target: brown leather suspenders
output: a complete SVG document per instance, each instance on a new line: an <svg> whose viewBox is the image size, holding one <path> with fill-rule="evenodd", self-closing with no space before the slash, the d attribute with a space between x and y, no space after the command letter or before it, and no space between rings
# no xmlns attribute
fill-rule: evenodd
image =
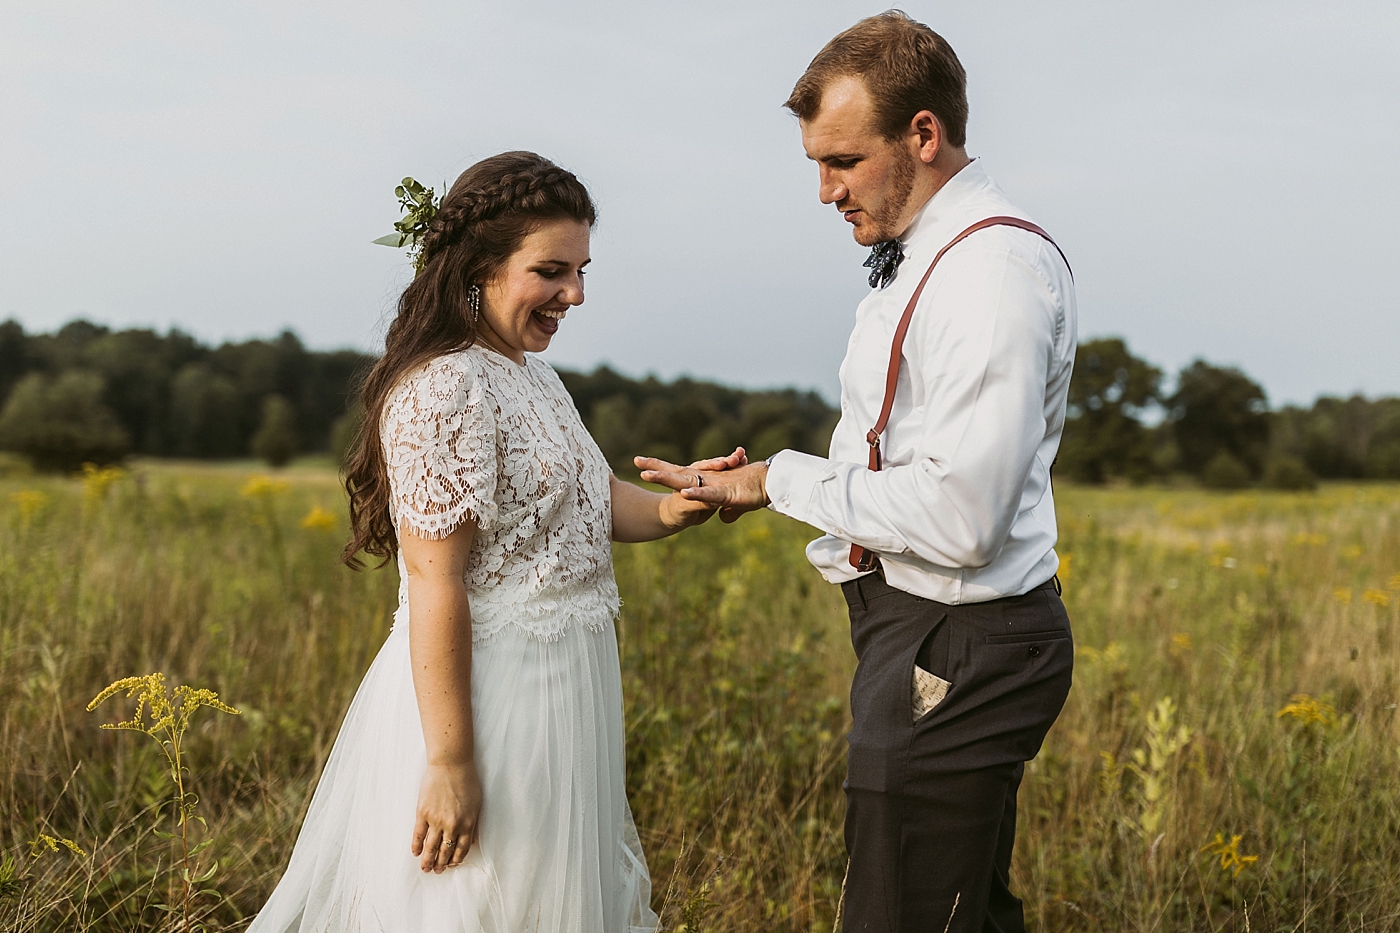
<svg viewBox="0 0 1400 933"><path fill-rule="evenodd" d="M1010 216L993 216L974 223L956 236L937 253L912 295L904 311L894 334L888 366L883 404L877 421L867 434L866 439L869 446L869 469L876 472L881 469L880 441L892 411L898 379L903 344L918 300L936 265L951 248L973 233L991 226L1012 226L1037 234L1055 247L1068 267L1068 260L1053 239L1040 227L1026 220ZM853 543L848 560L851 565L863 573L875 570L878 565L878 556Z"/></svg>

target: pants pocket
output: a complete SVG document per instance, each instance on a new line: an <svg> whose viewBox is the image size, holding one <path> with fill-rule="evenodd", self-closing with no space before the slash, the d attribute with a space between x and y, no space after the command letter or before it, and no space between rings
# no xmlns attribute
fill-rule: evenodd
<svg viewBox="0 0 1400 933"><path fill-rule="evenodd" d="M949 681L925 670L916 664L913 669L911 704L913 721L917 722L943 701L952 685Z"/></svg>
<svg viewBox="0 0 1400 933"><path fill-rule="evenodd" d="M1006 634L987 634L985 640L987 645L1025 644L1070 639L1070 632L1065 629L1054 629L1052 630Z"/></svg>

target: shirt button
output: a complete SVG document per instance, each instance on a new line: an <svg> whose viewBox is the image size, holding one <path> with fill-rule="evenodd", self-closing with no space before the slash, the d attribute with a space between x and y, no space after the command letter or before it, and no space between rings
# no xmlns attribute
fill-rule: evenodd
<svg viewBox="0 0 1400 933"><path fill-rule="evenodd" d="M1029 657L1034 658L1040 656L1042 648L1038 645L1031 645L1028 649L1028 653Z"/></svg>

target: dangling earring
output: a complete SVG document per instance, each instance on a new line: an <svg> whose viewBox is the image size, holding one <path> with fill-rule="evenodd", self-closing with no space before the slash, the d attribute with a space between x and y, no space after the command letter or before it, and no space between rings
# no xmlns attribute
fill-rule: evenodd
<svg viewBox="0 0 1400 933"><path fill-rule="evenodd" d="M480 311L480 290L479 286L474 284L468 289L467 298L467 302L471 312L471 319L469 323L475 325L479 317Z"/></svg>

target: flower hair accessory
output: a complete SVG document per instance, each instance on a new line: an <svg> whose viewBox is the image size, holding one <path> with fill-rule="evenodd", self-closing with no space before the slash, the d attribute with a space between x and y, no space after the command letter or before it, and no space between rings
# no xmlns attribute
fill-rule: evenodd
<svg viewBox="0 0 1400 933"><path fill-rule="evenodd" d="M372 243L398 248L408 247L410 258L414 261L415 270L421 270L422 264L420 245L422 236L440 209L441 198L435 196L434 188L426 188L412 177L405 177L395 190L400 206L405 212L404 217L394 224L395 233L375 239Z"/></svg>

